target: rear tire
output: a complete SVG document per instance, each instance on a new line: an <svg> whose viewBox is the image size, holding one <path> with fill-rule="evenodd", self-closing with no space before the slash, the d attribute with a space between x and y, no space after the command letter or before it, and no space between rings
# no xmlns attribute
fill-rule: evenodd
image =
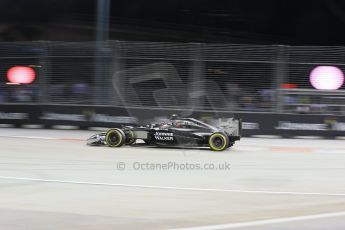
<svg viewBox="0 0 345 230"><path fill-rule="evenodd" d="M209 138L208 143L211 150L216 151L222 151L228 148L229 145L229 143L230 145L228 136L223 133L217 132L218 133L213 133Z"/></svg>
<svg viewBox="0 0 345 230"><path fill-rule="evenodd" d="M115 128L114 129L110 129L106 134L105 140L107 145L110 147L120 147L126 142L126 138L125 134L121 129Z"/></svg>

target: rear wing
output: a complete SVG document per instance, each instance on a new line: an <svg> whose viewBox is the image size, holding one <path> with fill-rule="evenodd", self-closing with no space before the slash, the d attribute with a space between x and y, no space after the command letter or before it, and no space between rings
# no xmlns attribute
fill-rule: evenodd
<svg viewBox="0 0 345 230"><path fill-rule="evenodd" d="M230 135L232 136L241 137L242 133L242 121L241 119L227 118L220 118L215 122L215 126L222 130L226 132Z"/></svg>

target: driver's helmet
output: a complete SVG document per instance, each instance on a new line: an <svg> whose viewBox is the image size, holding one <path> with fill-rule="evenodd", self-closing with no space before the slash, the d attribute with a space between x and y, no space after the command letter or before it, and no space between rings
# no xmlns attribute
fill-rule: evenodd
<svg viewBox="0 0 345 230"><path fill-rule="evenodd" d="M174 120L178 119L178 115L176 114L172 114L170 118L170 120Z"/></svg>
<svg viewBox="0 0 345 230"><path fill-rule="evenodd" d="M170 125L169 124L165 122L161 122L159 128L162 129L166 129L170 127Z"/></svg>

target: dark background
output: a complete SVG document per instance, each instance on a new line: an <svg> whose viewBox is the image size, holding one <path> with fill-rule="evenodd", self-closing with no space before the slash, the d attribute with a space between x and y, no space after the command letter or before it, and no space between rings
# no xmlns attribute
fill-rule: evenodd
<svg viewBox="0 0 345 230"><path fill-rule="evenodd" d="M268 44L307 45L345 45L345 1L337 0L144 0L112 0L111 7L110 40L170 41L197 42L222 42ZM21 41L44 40L67 41L91 41L95 39L96 8L97 0L1 0L0 5L0 41Z"/></svg>

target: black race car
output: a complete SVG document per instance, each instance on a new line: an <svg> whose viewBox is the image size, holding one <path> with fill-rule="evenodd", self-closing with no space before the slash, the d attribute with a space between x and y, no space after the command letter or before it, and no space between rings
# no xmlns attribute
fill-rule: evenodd
<svg viewBox="0 0 345 230"><path fill-rule="evenodd" d="M215 151L222 151L232 146L235 142L241 138L241 120L230 118L225 120L219 119L218 122L217 127L207 124L199 120L192 118L180 118L176 116L172 116L170 119L162 120L158 123L150 124L143 126L136 127L126 126L122 128L114 128L107 131L92 136L87 140L87 144L92 146L105 145L112 147L119 147L125 144L130 145L135 144L138 139L143 140L147 145L166 146L192 146L209 147Z"/></svg>

